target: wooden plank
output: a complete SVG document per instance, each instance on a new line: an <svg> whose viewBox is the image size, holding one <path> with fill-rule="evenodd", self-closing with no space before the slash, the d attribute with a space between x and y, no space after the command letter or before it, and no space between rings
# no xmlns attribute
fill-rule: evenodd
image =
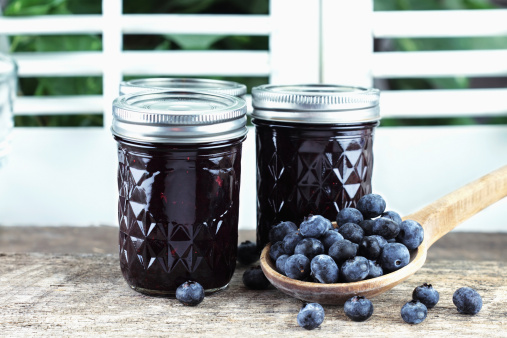
<svg viewBox="0 0 507 338"><path fill-rule="evenodd" d="M87 227L65 226L52 226L48 227L42 226L25 225L23 226L0 226L0 248L3 253L45 253L74 254L89 253L118 254L118 226L99 226ZM428 252L427 260L456 260L479 261L503 261L507 255L507 233L457 232L453 231L442 238L432 246ZM247 240L255 242L256 238L255 230L239 230L238 244Z"/></svg>
<svg viewBox="0 0 507 338"><path fill-rule="evenodd" d="M256 291L246 289L240 280L245 267L238 268L227 290L207 297L198 307L185 307L176 300L144 296L129 289L121 276L117 256L102 255L1 254L0 259L0 305L2 309L0 316L0 328L4 335L37 335L43 333L48 336L87 335L127 336L140 335L198 335L237 336L278 335L307 336L308 332L296 325L296 317L302 303L281 293L275 289ZM415 275L390 291L373 299L374 314L368 321L361 323L352 322L345 316L341 306L324 306L326 313L325 321L314 333L324 337L335 337L337 333L358 336L412 335L425 336L445 335L498 336L507 330L505 303L507 299L507 281L505 262L492 261L480 262L431 260ZM411 298L412 289L424 282L432 283L440 294L440 302L430 311L425 321L417 326L405 324L400 317L400 307ZM452 294L458 287L469 286L475 288L483 298L483 308L476 316L460 315L452 303Z"/></svg>
<svg viewBox="0 0 507 338"><path fill-rule="evenodd" d="M410 37L414 38L425 37L470 37L503 36L507 34L507 27L504 22L507 22L507 9L496 9L486 10L483 9L479 10L424 10L412 11L408 10L398 11L375 11L372 19L373 33L376 38L389 38Z"/></svg>

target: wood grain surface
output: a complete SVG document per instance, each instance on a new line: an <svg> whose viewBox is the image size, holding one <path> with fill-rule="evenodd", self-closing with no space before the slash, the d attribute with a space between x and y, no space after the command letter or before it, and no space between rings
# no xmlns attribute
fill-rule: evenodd
<svg viewBox="0 0 507 338"><path fill-rule="evenodd" d="M352 322L345 315L341 306L325 306L326 317L322 326L311 333L297 326L296 317L302 303L272 288L264 291L254 291L244 288L241 279L245 267L238 268L228 289L207 297L198 307L185 307L174 299L148 297L131 290L121 276L117 255L103 254L68 255L27 253L21 254L0 254L0 330L2 336L179 336L259 336L268 335L307 336L312 333L318 336L437 336L452 335L456 336L495 337L505 336L507 331L507 285L506 266L505 261L428 260L422 269L403 283L384 294L372 299L375 310L373 315L368 321L361 323ZM401 306L411 298L412 289L424 282L431 283L440 293L440 301L434 309L430 310L427 318L422 324L412 325L404 323L400 316ZM474 287L483 297L483 308L476 316L460 315L452 303L452 293L461 286Z"/></svg>

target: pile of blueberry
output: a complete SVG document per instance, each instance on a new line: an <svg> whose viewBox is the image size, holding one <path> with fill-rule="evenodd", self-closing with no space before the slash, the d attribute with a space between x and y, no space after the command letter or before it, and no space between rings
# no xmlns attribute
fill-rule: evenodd
<svg viewBox="0 0 507 338"><path fill-rule="evenodd" d="M314 281L322 283L353 282L376 277L399 269L407 265L410 259L410 250L416 249L423 242L424 234L422 226L414 220L408 220L402 221L400 215L393 211L385 211L386 203L380 195L374 194L369 194L362 197L358 202L356 208L344 208L338 213L336 221L337 228L333 227L331 221L319 215L310 215L298 226L294 223L289 221L280 223L272 228L269 234L269 238L272 244L269 253L270 257L275 263L277 271L290 278L306 281Z"/></svg>

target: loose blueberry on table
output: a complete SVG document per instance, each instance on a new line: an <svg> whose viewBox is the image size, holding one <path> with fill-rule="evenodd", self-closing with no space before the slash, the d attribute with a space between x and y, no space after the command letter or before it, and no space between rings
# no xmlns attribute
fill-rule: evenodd
<svg viewBox="0 0 507 338"><path fill-rule="evenodd" d="M248 288L254 290L263 290L268 288L270 284L269 280L265 276L260 266L255 266L257 267L252 267L246 270L243 274L242 280L244 285Z"/></svg>
<svg viewBox="0 0 507 338"><path fill-rule="evenodd" d="M424 304L417 300L413 300L406 303L401 309L401 316L403 320L407 323L412 324L418 324L425 320L427 313L427 308Z"/></svg>
<svg viewBox="0 0 507 338"><path fill-rule="evenodd" d="M459 312L463 314L475 315L481 310L482 306L482 299L477 291L469 287L462 287L455 291L453 295L453 302Z"/></svg>
<svg viewBox="0 0 507 338"><path fill-rule="evenodd" d="M413 292L412 297L414 300L418 300L424 304L426 305L427 309L431 309L432 308L438 303L439 299L439 295L438 291L435 290L431 284L430 284L425 283L420 286L416 287Z"/></svg>
<svg viewBox="0 0 507 338"><path fill-rule="evenodd" d="M247 240L247 241L242 242L238 247L237 258L238 262L243 265L247 265L251 264L255 262L259 259L259 254L256 243Z"/></svg>
<svg viewBox="0 0 507 338"><path fill-rule="evenodd" d="M312 330L320 326L324 320L325 314L323 307L317 303L309 303L304 305L300 310L297 316L297 321L298 325L308 330Z"/></svg>
<svg viewBox="0 0 507 338"><path fill-rule="evenodd" d="M179 286L176 290L176 294L175 295L178 300L185 305L190 306L195 306L201 303L205 297L205 293L203 288L198 282L192 281L187 281Z"/></svg>
<svg viewBox="0 0 507 338"><path fill-rule="evenodd" d="M368 299L362 296L354 296L346 301L344 305L344 312L350 319L354 321L361 322L366 320L372 316L374 310L372 302Z"/></svg>

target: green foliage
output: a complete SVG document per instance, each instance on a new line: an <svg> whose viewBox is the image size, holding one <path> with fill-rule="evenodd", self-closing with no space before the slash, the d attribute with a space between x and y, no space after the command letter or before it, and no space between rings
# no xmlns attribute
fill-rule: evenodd
<svg viewBox="0 0 507 338"><path fill-rule="evenodd" d="M161 36L139 35L125 35L124 40L124 50L267 50L269 45L268 36L184 35L171 34ZM127 14L149 13L214 14L266 14L269 10L269 0L173 0L169 1L151 0L136 1L123 0L123 12ZM99 35L47 36L30 36L11 36L11 52L102 51L102 39ZM69 14L100 14L102 10L102 0L8 0L4 12L5 16L55 15ZM101 77L61 77L57 78L20 78L21 95L100 95L103 90ZM507 49L507 37L491 37L487 38L394 39L389 41L389 50L410 51L433 50L500 49ZM411 10L484 9L497 8L491 0L374 0L375 10ZM102 126L102 115L85 114L78 116L16 116L16 126ZM462 77L445 78L388 79L389 88L401 90L440 88L453 89L470 88L472 79ZM386 119L381 125L436 124L507 123L506 119L500 117L485 121L471 118L455 119L424 119L418 120ZM210 77L245 83L250 91L253 86L265 83L269 80L263 77Z"/></svg>

